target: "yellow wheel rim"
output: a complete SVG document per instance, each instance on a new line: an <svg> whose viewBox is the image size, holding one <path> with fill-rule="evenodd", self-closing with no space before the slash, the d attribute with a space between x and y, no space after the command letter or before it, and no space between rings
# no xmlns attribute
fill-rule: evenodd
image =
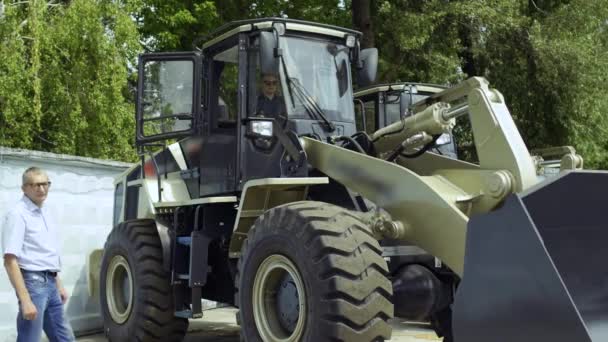
<svg viewBox="0 0 608 342"><path fill-rule="evenodd" d="M253 307L254 320L258 331L262 340L266 341L287 342L296 342L301 340L304 331L304 327L306 319L306 295L301 275L294 264L285 256L276 254L268 257L260 264L254 280L252 301ZM283 283L286 276L290 276L297 291L298 307L297 321L292 331L285 328L280 319L281 312L277 309L277 295L281 284Z"/></svg>
<svg viewBox="0 0 608 342"><path fill-rule="evenodd" d="M108 305L109 312L114 322L122 325L128 318L132 309L133 303L133 281L130 267L126 259L121 255L115 255L110 261L108 268L106 280L106 298Z"/></svg>

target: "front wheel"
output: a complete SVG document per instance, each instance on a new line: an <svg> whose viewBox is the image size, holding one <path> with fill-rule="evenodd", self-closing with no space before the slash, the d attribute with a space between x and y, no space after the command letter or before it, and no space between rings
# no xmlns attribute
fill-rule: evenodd
<svg viewBox="0 0 608 342"><path fill-rule="evenodd" d="M113 342L135 341L150 342L181 341L187 331L188 320L174 317L174 306L168 272L163 271L161 243L153 220L135 220L121 223L113 229L106 241L101 267L100 288L100 300L106 336Z"/></svg>
<svg viewBox="0 0 608 342"><path fill-rule="evenodd" d="M271 209L256 221L243 246L236 279L236 302L240 309L239 314L243 338L247 341L321 342L326 341L368 342L389 339L391 335L391 328L387 321L393 316L392 287L387 277L388 269L381 255L382 250L366 226L360 219L343 208L320 202L298 202Z"/></svg>

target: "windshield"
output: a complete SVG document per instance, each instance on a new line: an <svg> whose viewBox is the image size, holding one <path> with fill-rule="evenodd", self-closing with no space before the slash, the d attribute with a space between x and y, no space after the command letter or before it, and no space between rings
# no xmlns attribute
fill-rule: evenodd
<svg viewBox="0 0 608 342"><path fill-rule="evenodd" d="M286 81L281 83L288 112L290 117L311 118L310 109L311 105L307 105L305 99L297 94L304 94L317 104L330 121L341 121L354 122L354 117L348 48L344 46L322 41L314 41L292 37L284 37L280 42L286 69L280 68L281 79Z"/></svg>

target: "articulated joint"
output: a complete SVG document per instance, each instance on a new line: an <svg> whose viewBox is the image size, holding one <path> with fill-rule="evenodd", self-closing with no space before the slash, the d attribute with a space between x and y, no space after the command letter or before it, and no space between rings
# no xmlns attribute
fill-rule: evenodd
<svg viewBox="0 0 608 342"><path fill-rule="evenodd" d="M510 172L503 170L499 170L492 173L487 176L485 181L487 190L489 195L495 198L503 198L509 194L514 192L514 179Z"/></svg>

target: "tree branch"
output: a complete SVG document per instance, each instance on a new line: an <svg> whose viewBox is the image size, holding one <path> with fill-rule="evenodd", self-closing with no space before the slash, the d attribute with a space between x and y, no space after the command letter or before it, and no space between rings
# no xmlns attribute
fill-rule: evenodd
<svg viewBox="0 0 608 342"><path fill-rule="evenodd" d="M545 11L538 7L534 0L529 0L532 5L533 5L535 9L542 13L546 15L549 15L549 13Z"/></svg>

